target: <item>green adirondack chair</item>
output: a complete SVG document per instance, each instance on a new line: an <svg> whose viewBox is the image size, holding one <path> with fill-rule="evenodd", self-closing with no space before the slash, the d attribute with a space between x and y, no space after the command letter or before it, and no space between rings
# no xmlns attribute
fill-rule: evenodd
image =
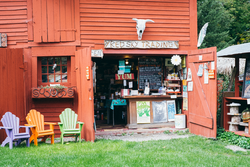
<svg viewBox="0 0 250 167"><path fill-rule="evenodd" d="M59 127L60 127L61 135L60 140L61 138L61 142L63 145L63 137L70 136L75 136L75 141L77 141L77 137L79 136L79 142L81 142L81 133L82 127L84 123L82 122L77 121L78 116L74 111L69 108L66 108L59 116L61 122L58 123ZM76 128L76 124L79 124L79 128Z"/></svg>

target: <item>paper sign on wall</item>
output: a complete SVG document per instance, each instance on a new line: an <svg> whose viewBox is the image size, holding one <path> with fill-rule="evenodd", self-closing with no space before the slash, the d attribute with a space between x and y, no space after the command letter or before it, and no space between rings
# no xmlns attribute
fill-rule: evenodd
<svg viewBox="0 0 250 167"><path fill-rule="evenodd" d="M133 88L133 82L129 82L129 88Z"/></svg>
<svg viewBox="0 0 250 167"><path fill-rule="evenodd" d="M188 82L188 91L193 91L193 82Z"/></svg>
<svg viewBox="0 0 250 167"><path fill-rule="evenodd" d="M208 70L206 68L204 71L204 84L208 84Z"/></svg>
<svg viewBox="0 0 250 167"><path fill-rule="evenodd" d="M183 110L188 110L188 98L183 98Z"/></svg>
<svg viewBox="0 0 250 167"><path fill-rule="evenodd" d="M215 62L211 62L211 70L215 70Z"/></svg>
<svg viewBox="0 0 250 167"><path fill-rule="evenodd" d="M200 64L199 67L197 75L200 76L204 75L203 74L203 64Z"/></svg>
<svg viewBox="0 0 250 167"><path fill-rule="evenodd" d="M187 81L192 81L192 75L191 70L192 69L188 68L188 72Z"/></svg>
<svg viewBox="0 0 250 167"><path fill-rule="evenodd" d="M183 92L183 99L184 97L187 98L188 97L188 93L187 92Z"/></svg>

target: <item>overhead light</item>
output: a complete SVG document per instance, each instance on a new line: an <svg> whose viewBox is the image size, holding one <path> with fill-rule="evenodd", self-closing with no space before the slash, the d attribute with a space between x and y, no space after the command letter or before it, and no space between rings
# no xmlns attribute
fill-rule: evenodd
<svg viewBox="0 0 250 167"><path fill-rule="evenodd" d="M128 59L125 59L125 64L129 64L129 63Z"/></svg>

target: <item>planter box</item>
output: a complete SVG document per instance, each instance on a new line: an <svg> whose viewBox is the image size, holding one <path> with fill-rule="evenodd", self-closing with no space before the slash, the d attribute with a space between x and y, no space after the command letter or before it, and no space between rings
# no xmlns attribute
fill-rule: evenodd
<svg viewBox="0 0 250 167"><path fill-rule="evenodd" d="M76 89L72 88L68 87L70 88L65 88L58 90L54 88L32 88L32 98L74 98L75 90Z"/></svg>

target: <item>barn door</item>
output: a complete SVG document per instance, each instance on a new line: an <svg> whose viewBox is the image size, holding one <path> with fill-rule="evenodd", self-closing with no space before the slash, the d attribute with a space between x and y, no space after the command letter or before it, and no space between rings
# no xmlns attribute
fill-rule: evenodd
<svg viewBox="0 0 250 167"><path fill-rule="evenodd" d="M78 51L76 51L75 58L75 63L76 77L77 85L78 105L78 119L82 122L84 122L82 136L86 141L94 141L95 139L95 135L93 126L94 120L94 113L93 92L93 82L91 54L91 52L90 48L85 48Z"/></svg>
<svg viewBox="0 0 250 167"><path fill-rule="evenodd" d="M1 94L0 101L0 120L4 114L8 111L12 112L14 114L18 117L20 118L21 124L24 124L25 118L26 109L25 86L25 80L24 80L26 67L27 67L24 62L23 51L23 49L16 49L0 48L0 96ZM0 130L0 144L5 139L6 135L6 134L4 130ZM0 126L3 126L2 125L0 121Z"/></svg>
<svg viewBox="0 0 250 167"><path fill-rule="evenodd" d="M193 82L193 89L191 90L188 89L188 109L189 113L188 118L188 124L190 132L195 134L204 136L210 138L216 138L217 128L216 118L217 112L217 68L216 70L217 62L216 47L212 47L214 48L209 48L191 51L189 52L188 59L188 71L191 70L192 80L187 82L191 89L191 84L188 83L190 82ZM206 71L210 72L211 75L214 68L214 78L208 78ZM202 76L198 76L198 71L201 64L203 68L202 71Z"/></svg>

